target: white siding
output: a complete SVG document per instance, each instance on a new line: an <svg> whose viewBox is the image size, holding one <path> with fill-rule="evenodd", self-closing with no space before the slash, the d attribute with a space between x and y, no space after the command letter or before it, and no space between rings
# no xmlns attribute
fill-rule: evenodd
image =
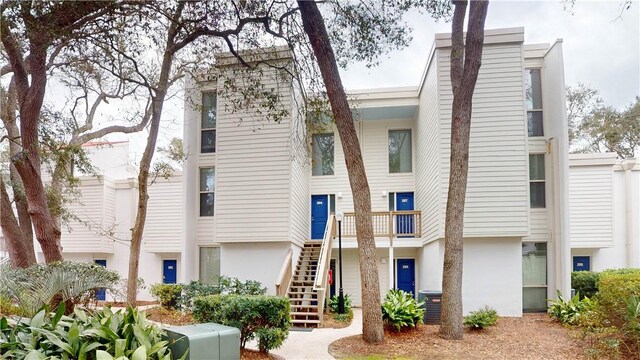
<svg viewBox="0 0 640 360"><path fill-rule="evenodd" d="M289 240L301 246L309 238L310 220L310 171L308 150L304 131L300 131L300 127L304 127L304 122L294 114L294 116L297 120L292 122L291 127L291 134L296 134L301 136L292 136L291 145L291 178L290 201L290 230Z"/></svg>
<svg viewBox="0 0 640 360"><path fill-rule="evenodd" d="M523 68L522 47L520 43L508 44L486 45L483 52L482 63L474 95L470 143L469 173L465 211L465 236L522 236L528 233L528 192L526 138L523 92ZM440 184L441 194L440 219L439 224L444 224L448 184L450 144L451 107L453 97L450 83L449 48L437 49L440 123Z"/></svg>
<svg viewBox="0 0 640 360"><path fill-rule="evenodd" d="M67 210L78 219L62 225L62 235L61 239L64 253L88 252L113 252L113 247L111 242L104 234L111 231L115 225L114 208L114 199L115 193L112 183L105 179L83 178L78 188L78 199L67 206Z"/></svg>
<svg viewBox="0 0 640 360"><path fill-rule="evenodd" d="M144 250L150 252L181 252L183 217L183 202L181 189L182 185L182 177L179 175L175 175L167 179L161 178L156 180L148 189L149 195L147 217L143 237L143 242Z"/></svg>
<svg viewBox="0 0 640 360"><path fill-rule="evenodd" d="M570 202L570 220L571 246L575 248L613 247L612 227L613 221L613 171L611 166L587 166L571 167L569 176Z"/></svg>
<svg viewBox="0 0 640 360"><path fill-rule="evenodd" d="M540 242L545 242L551 240L551 229L549 225L549 213L546 209L534 208L530 210L530 235L523 238L523 241Z"/></svg>
<svg viewBox="0 0 640 360"><path fill-rule="evenodd" d="M419 112L416 129L416 208L422 211L422 228L424 241L429 241L437 238L444 237L444 226L442 222L444 218L441 214L442 193L439 188L438 171L440 164L438 134L439 136L438 109L437 76L436 62L432 61L428 68L420 96Z"/></svg>
<svg viewBox="0 0 640 360"><path fill-rule="evenodd" d="M285 118L279 123L268 121L261 115L254 111L248 112L232 112L231 100L223 95L218 98L216 161L216 201L215 220L216 240L221 243L228 242L280 241L289 240L289 220L291 183L290 144L290 118ZM274 69L264 66L260 81L266 86L276 88L280 95L285 109L291 109L291 84L283 84L282 78ZM232 70L223 67L222 75L235 76ZM219 78L219 86L223 86L224 80Z"/></svg>

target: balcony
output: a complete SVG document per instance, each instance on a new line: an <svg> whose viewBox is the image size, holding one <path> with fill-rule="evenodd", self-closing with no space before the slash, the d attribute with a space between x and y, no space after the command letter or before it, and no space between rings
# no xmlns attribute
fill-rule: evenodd
<svg viewBox="0 0 640 360"><path fill-rule="evenodd" d="M372 212L372 221L374 237L388 237L389 239L400 238L414 238L421 237L421 211L396 211ZM356 228L355 213L344 213L344 217L342 223L342 238L356 238Z"/></svg>

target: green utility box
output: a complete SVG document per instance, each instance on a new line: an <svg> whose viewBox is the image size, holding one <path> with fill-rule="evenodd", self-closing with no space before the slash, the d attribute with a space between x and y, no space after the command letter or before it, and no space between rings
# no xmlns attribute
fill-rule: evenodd
<svg viewBox="0 0 640 360"><path fill-rule="evenodd" d="M186 352L188 360L240 360L240 331L236 328L214 323L199 324L175 327L170 327L165 329L169 348L172 353L172 359L180 359Z"/></svg>

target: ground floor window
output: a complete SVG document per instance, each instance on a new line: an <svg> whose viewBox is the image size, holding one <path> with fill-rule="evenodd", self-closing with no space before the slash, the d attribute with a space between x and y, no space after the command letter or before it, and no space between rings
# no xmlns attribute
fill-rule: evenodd
<svg viewBox="0 0 640 360"><path fill-rule="evenodd" d="M213 284L216 279L216 277L220 275L220 247L200 247L199 277L201 281L209 284Z"/></svg>
<svg viewBox="0 0 640 360"><path fill-rule="evenodd" d="M523 311L545 311L547 306L546 298L548 298L547 293L547 243L535 243L529 242L522 244L522 263L523 285Z"/></svg>

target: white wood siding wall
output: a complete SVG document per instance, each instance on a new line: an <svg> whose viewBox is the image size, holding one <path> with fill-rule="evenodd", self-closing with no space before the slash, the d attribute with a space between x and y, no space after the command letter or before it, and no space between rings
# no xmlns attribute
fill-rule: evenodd
<svg viewBox="0 0 640 360"><path fill-rule="evenodd" d="M183 218L182 179L181 175L175 175L167 179L161 178L157 179L149 188L148 210L143 237L143 250L149 252L177 252L181 251Z"/></svg>
<svg viewBox="0 0 640 360"><path fill-rule="evenodd" d="M524 105L522 43L486 45L483 52L482 63L474 95L470 145L469 174L465 211L465 236L525 236L528 231L528 200L527 155L526 144L527 138ZM437 48L440 125L440 187L442 191L440 212L441 220L437 223L444 224L448 184L450 146L451 104L453 99L450 82L449 48Z"/></svg>
<svg viewBox="0 0 640 360"><path fill-rule="evenodd" d="M613 246L613 171L610 165L603 166L572 166L569 171L570 207L570 222L571 248L590 248L609 247Z"/></svg>
<svg viewBox="0 0 640 360"><path fill-rule="evenodd" d="M371 193L372 211L388 211L389 192L413 192L415 188L414 179L414 174L416 167L416 143L417 139L413 120L364 120L356 122L366 172ZM311 176L311 194L335 194L342 193L342 198L336 197L336 211L341 209L345 212L353 211L353 198L346 168L343 150L338 132L334 129L335 150L334 161L334 175L324 176ZM412 129L413 161L413 173L390 174L388 162L388 131L395 129ZM385 196L381 195L384 190L388 194ZM310 207L310 198L307 202L307 207Z"/></svg>
<svg viewBox="0 0 640 360"><path fill-rule="evenodd" d="M300 96L296 95L298 102L292 101L292 119L290 132L291 156L290 162L291 168L291 189L289 193L290 199L290 230L289 240L301 246L309 238L310 220L310 156L307 142L304 118L301 116L298 104L300 100Z"/></svg>
<svg viewBox="0 0 640 360"><path fill-rule="evenodd" d="M224 96L219 96L218 103L216 161L216 199L215 220L216 240L221 243L230 242L283 241L289 238L289 222L291 182L290 133L290 119L284 119L281 123L267 122L264 117L254 111L248 112L231 112L230 100ZM285 84L275 69L264 67L260 80L267 86L276 88L283 100L283 106L287 109L291 109L291 84ZM222 87L224 75L235 76L228 68L223 68L218 84Z"/></svg>
<svg viewBox="0 0 640 360"><path fill-rule="evenodd" d="M444 226L442 222L444 218L441 214L442 193L438 179L438 171L440 167L439 144L438 138L439 130L437 80L437 69L436 62L432 61L429 65L420 96L419 112L416 129L416 208L422 211L422 221L423 241L430 241L444 236Z"/></svg>
<svg viewBox="0 0 640 360"><path fill-rule="evenodd" d="M103 234L115 226L115 216L114 212L115 200L115 191L113 183L105 179L83 178L78 189L78 200L68 205L67 209L79 219L70 221L67 225L63 224L61 240L64 252L72 253L91 252L109 253L113 251L113 243Z"/></svg>

